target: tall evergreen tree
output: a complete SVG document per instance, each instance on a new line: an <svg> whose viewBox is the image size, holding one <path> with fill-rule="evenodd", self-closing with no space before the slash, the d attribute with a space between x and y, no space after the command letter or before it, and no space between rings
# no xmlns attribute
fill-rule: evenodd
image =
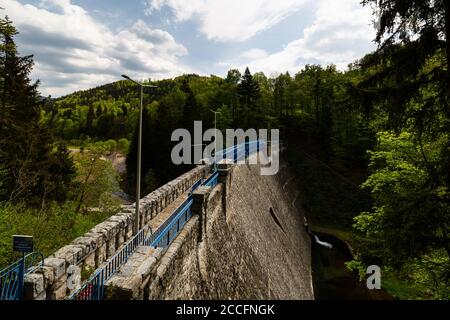
<svg viewBox="0 0 450 320"><path fill-rule="evenodd" d="M86 116L85 133L88 135L92 135L93 131L93 123L95 116L95 114L94 109L92 105L90 105Z"/></svg>
<svg viewBox="0 0 450 320"><path fill-rule="evenodd" d="M238 69L232 69L228 71L227 76L225 80L227 82L236 85L240 82L242 76Z"/></svg>
<svg viewBox="0 0 450 320"><path fill-rule="evenodd" d="M238 97L237 88L238 84L240 81L242 76L238 69L232 69L228 71L225 81L226 86L231 95L231 99L230 103L233 122L234 125L237 126L238 114Z"/></svg>
<svg viewBox="0 0 450 320"><path fill-rule="evenodd" d="M238 93L240 101L242 108L242 118L239 124L245 128L246 128L252 125L252 121L251 117L258 113L258 108L257 103L261 95L259 86L257 82L253 78L248 67L247 67L238 86Z"/></svg>
<svg viewBox="0 0 450 320"><path fill-rule="evenodd" d="M102 109L101 105L98 105L96 109L96 117L99 118L102 114Z"/></svg>
<svg viewBox="0 0 450 320"><path fill-rule="evenodd" d="M147 108L144 108L143 113L142 138L142 146L141 173L141 189L143 190L146 188L145 183L146 183L145 179L147 172L151 169L154 162L153 133L152 124ZM136 182L137 163L138 141L139 126L136 125L130 145L129 150L126 161L127 174L128 180L129 188L135 192Z"/></svg>
<svg viewBox="0 0 450 320"><path fill-rule="evenodd" d="M184 79L180 89L187 95L183 110L183 127L187 129L193 134L193 123L197 120L201 120L201 116L199 111L199 107L196 100L195 96L192 90L189 85L189 81L186 79Z"/></svg>
<svg viewBox="0 0 450 320"><path fill-rule="evenodd" d="M125 117L129 116L128 115L128 107L127 109L126 105L122 105L121 107L122 111L122 115Z"/></svg>
<svg viewBox="0 0 450 320"><path fill-rule="evenodd" d="M42 102L37 91L38 82L32 83L28 76L33 66L32 56L19 57L13 38L17 33L8 17L0 19L0 67L1 83L0 88L1 106L0 133L0 166L3 172L1 184L3 189L1 200L19 201L25 199L28 204L35 204L44 205L47 199L63 200L65 196L61 194L67 189L61 189L56 193L48 188L49 183L58 184L61 176L58 172L65 171L68 177L62 177L64 181L73 174L73 168L67 154L60 152L56 154L52 152L50 132L39 124ZM62 161L63 156L68 159Z"/></svg>

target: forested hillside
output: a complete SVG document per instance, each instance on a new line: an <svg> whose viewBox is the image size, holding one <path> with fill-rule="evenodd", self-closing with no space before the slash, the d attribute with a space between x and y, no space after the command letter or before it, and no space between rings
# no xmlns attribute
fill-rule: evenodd
<svg viewBox="0 0 450 320"><path fill-rule="evenodd" d="M219 129L232 128L284 128L288 123L289 132L294 134L299 130L309 132L319 139L320 156L341 170L352 174L348 168L357 170L364 167L365 151L374 144L374 135L368 132L368 125L362 121L362 117L358 110L352 107L347 85L357 81L361 73L355 66L347 73L338 72L334 66L324 67L313 65L307 67L294 76L287 73L271 78L262 73L251 74L248 68L243 75L237 70L230 70L226 78L221 78L216 76L204 77L196 75L184 75L171 80L148 82L159 87L147 90L144 96L144 175L156 176L157 185L165 182L186 169L173 166L169 158L171 147L170 136L173 130L180 127L192 129L194 120L202 120L204 128L214 127L214 115L212 111L219 111L217 120ZM95 141L113 139L127 139L132 141L128 162L129 176L133 176L135 147L134 130L138 115L139 105L139 87L128 81L119 81L114 83L46 102L46 110L43 114L43 122L51 124L57 137L73 144L81 144ZM296 127L305 126L294 130L292 126Z"/></svg>
<svg viewBox="0 0 450 320"><path fill-rule="evenodd" d="M450 7L447 1L434 1L432 5L414 1L379 2L366 0L365 5L374 4L382 15L377 40L379 49L352 63L345 72L333 66L307 65L294 74L282 73L272 76L233 69L224 77L189 74L170 79L145 82L158 87L145 89L144 107L142 188L146 194L189 168L174 165L170 159L172 131L177 128L193 129L193 120L202 120L204 129L214 127L214 111L219 111L218 128L281 128L281 137L288 147L287 158L297 174L301 203L312 224L327 229L352 243L356 258L347 265L364 276L367 265L381 265L386 276L385 288L399 298L450 299L450 81L449 61L450 57ZM55 99L39 99L37 85L28 79L33 59L18 54L13 41L15 30L10 21L1 19L1 47L0 196L1 242L9 241L9 226L24 224L20 232L27 232L30 220L39 220L38 226L60 225L61 215L69 215L71 237L115 209L110 205L96 218L86 209L99 206L99 198L106 204L115 203L108 195L118 189L118 178L100 180L114 175L109 164L98 161L103 153L119 151L127 154L127 173L121 188L134 196L137 144L136 131L140 100L140 88L129 81L122 80ZM77 154L69 154L67 146L82 150ZM0 256L6 256L6 244Z"/></svg>

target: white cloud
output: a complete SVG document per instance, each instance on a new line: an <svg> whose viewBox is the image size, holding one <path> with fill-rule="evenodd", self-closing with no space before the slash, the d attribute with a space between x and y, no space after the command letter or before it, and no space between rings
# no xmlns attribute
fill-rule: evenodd
<svg viewBox="0 0 450 320"><path fill-rule="evenodd" d="M186 48L176 42L170 34L162 30L150 28L144 21L138 21L128 28L116 32L111 30L94 19L82 7L72 4L70 0L42 0L39 7L10 0L0 0L0 6L3 7L20 33L18 37L19 51L23 54L34 54L36 64L33 77L41 79L41 90L43 94L61 95L77 90L89 88L100 84L118 80L122 73L128 73L139 79L172 77L181 73L191 71L186 67L182 66L179 61L180 56L187 54Z"/></svg>
<svg viewBox="0 0 450 320"><path fill-rule="evenodd" d="M264 50L257 48L253 48L243 52L241 56L244 60L245 59L252 61L253 60L266 58L268 55L268 53Z"/></svg>
<svg viewBox="0 0 450 320"><path fill-rule="evenodd" d="M21 34L17 38L20 54L35 54L36 66L32 77L42 79L41 89L44 94L59 95L117 80L123 72L140 79L148 78L161 79L195 71L180 62L182 56L187 54L187 49L176 41L168 32L150 27L143 21L139 20L125 28L115 31L96 20L84 9L68 0L43 0L37 5L23 4L23 0L0 0L0 7L4 7L3 13L9 15ZM277 52L269 38L263 48L252 47L252 42L234 45L250 49L236 54L237 50L228 50L218 55L216 51L201 52L212 57L202 56L204 67L209 75L212 67L222 70L239 67L243 69L248 65L252 72L263 71L267 74L288 71L295 73L307 63L336 64L340 70L376 47L372 42L376 32L371 25L371 9L362 7L359 0L319 0L312 6L308 6L308 11L313 10L312 22L299 36ZM170 8L177 21L191 20L197 23L200 30L209 39L221 41L243 41L273 26L313 0L204 0L146 0L148 10L160 14L163 7ZM221 48L230 48L230 44L215 44Z"/></svg>
<svg viewBox="0 0 450 320"><path fill-rule="evenodd" d="M306 3L312 0L205 0L147 0L148 8L147 13L149 14L166 6L170 8L173 12L177 21L184 21L193 19L199 23L199 29L209 40L213 40L227 42L234 42L245 41L260 32L270 28L297 11Z"/></svg>
<svg viewBox="0 0 450 320"><path fill-rule="evenodd" d="M307 63L313 63L325 65L334 64L342 71L350 63L376 48L373 40L376 32L370 22L372 18L372 10L368 7L362 7L359 0L344 0L334 1L320 0L315 15L312 25L304 29L302 37L289 43L283 50L255 60L248 64L252 72L263 71L269 74L287 71L296 72ZM246 66L242 63L241 68Z"/></svg>

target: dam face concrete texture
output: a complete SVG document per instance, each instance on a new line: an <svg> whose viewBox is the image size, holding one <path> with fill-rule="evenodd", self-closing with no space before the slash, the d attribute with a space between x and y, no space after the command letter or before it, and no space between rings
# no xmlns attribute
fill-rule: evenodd
<svg viewBox="0 0 450 320"><path fill-rule="evenodd" d="M229 194L229 213L227 220L234 231L250 249L254 257L264 267L261 271L267 274L270 298L283 299L313 299L311 260L311 247L310 238L305 229L303 213L295 207L295 200L298 195L294 181L289 173L287 165L283 162L281 171L276 176L262 176L258 175L259 169L255 166L238 166L233 170L231 188Z"/></svg>

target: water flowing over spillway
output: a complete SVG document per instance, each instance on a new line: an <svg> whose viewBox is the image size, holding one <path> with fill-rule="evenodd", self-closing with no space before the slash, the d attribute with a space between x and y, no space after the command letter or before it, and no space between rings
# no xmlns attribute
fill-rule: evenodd
<svg viewBox="0 0 450 320"><path fill-rule="evenodd" d="M331 249L333 248L333 245L327 242L324 242L319 239L317 235L314 235L315 241L318 244L324 247Z"/></svg>

